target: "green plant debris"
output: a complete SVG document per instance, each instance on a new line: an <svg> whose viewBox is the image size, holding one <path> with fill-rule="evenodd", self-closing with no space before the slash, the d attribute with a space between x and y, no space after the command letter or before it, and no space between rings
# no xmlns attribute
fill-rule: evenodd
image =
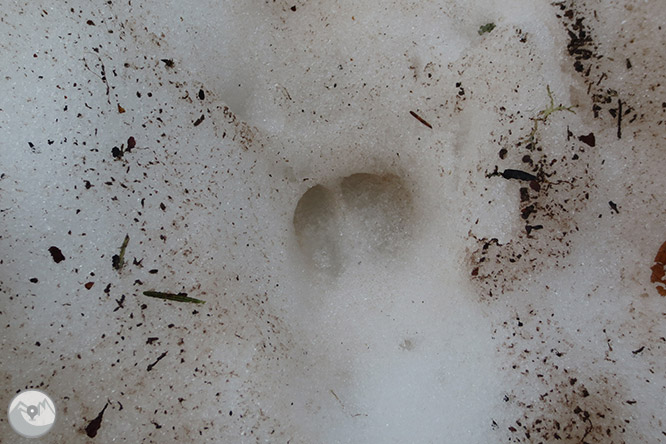
<svg viewBox="0 0 666 444"><path fill-rule="evenodd" d="M496 26L495 24L491 22L481 26L480 27L478 31L478 34L481 35L491 32Z"/></svg>
<svg viewBox="0 0 666 444"><path fill-rule="evenodd" d="M536 117L532 117L533 123L533 127L527 138L527 142L529 143L528 148L532 150L536 147L539 121L545 124L549 116L557 112L566 111L576 114L574 110L575 106L565 106L561 104L555 106L553 96L549 85L547 85L547 92L549 99L549 106L537 113Z"/></svg>
<svg viewBox="0 0 666 444"><path fill-rule="evenodd" d="M119 271L122 269L125 263L124 260L125 253L130 239L128 234L126 235L122 244L120 248L120 251L118 255L113 255L112 262L113 268Z"/></svg>
<svg viewBox="0 0 666 444"><path fill-rule="evenodd" d="M150 297L167 300L178 302L186 302L190 303L201 304L205 303L205 301L194 298L187 297L187 293L169 293L154 291L150 291L144 291L143 294Z"/></svg>

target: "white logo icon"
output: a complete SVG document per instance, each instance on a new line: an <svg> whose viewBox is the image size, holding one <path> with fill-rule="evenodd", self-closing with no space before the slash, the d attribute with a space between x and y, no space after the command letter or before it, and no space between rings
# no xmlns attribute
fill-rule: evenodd
<svg viewBox="0 0 666 444"><path fill-rule="evenodd" d="M55 421L56 412L53 402L46 394L36 390L29 390L18 394L11 402L9 408L9 422L15 432L25 437L32 438L43 436L51 429Z"/></svg>

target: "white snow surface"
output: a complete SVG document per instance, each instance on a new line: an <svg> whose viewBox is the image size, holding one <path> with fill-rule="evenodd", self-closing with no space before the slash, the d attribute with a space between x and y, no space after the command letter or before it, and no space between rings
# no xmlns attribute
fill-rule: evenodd
<svg viewBox="0 0 666 444"><path fill-rule="evenodd" d="M163 443L666 443L666 300L652 281L656 255L666 238L666 29L666 9L660 1L435 0L431 1L136 1L5 2L0 15L0 310L2 353L0 396L6 406L18 391L36 388L50 395L58 412L55 426L40 442ZM205 304L162 300L144 295L149 290L190 296ZM5 415L0 415L0 442L32 442L13 433ZM123 267L112 265L127 234ZM89 426L106 406L99 429Z"/></svg>

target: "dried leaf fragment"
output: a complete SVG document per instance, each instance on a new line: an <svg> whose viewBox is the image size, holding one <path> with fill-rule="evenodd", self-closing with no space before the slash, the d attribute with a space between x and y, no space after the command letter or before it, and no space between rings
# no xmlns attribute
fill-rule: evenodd
<svg viewBox="0 0 666 444"><path fill-rule="evenodd" d="M657 254L654 260L655 264L651 268L652 271L651 280L652 283L656 283L656 288L660 295L666 296L666 242L664 242L659 249Z"/></svg>

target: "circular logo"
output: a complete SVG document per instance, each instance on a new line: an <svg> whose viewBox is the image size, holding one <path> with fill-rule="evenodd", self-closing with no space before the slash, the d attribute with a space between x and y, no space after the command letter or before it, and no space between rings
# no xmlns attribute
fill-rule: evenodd
<svg viewBox="0 0 666 444"><path fill-rule="evenodd" d="M10 404L8 416L10 425L19 435L30 438L34 438L42 436L48 432L52 427L55 421L56 412L53 402L45 393L35 390L31 390L22 392L15 396Z"/></svg>

